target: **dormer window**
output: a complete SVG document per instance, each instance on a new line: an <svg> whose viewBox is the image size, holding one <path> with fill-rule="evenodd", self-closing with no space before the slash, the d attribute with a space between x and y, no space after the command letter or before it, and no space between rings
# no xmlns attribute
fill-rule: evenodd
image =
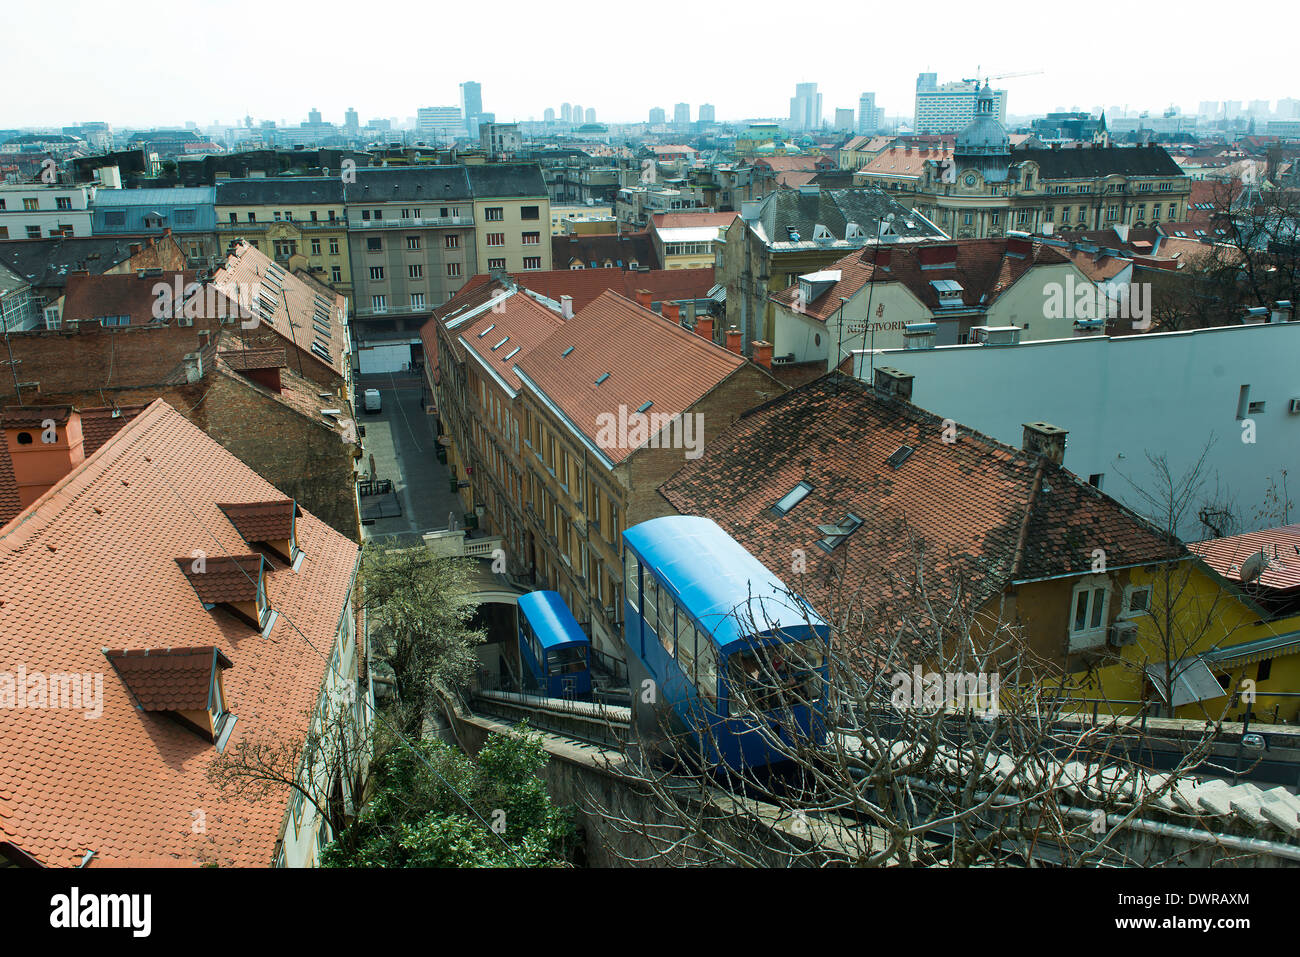
<svg viewBox="0 0 1300 957"><path fill-rule="evenodd" d="M303 554L296 544L296 517L302 513L294 500L281 499L246 503L217 503L243 540L253 546L265 549L296 572L302 566Z"/></svg>
<svg viewBox="0 0 1300 957"><path fill-rule="evenodd" d="M236 722L236 717L228 710L222 673L233 664L221 651L213 646L196 647L132 650L104 650L105 655L123 682L136 708L141 711L161 713L216 745L218 751L223 751Z"/></svg>
<svg viewBox="0 0 1300 957"><path fill-rule="evenodd" d="M831 552L848 538L859 527L863 524L863 519L849 512L838 525L821 525L817 526L819 532L825 537L817 542L818 546L827 552Z"/></svg>
<svg viewBox="0 0 1300 957"><path fill-rule="evenodd" d="M209 557L199 551L190 557L176 558L177 562L206 609L221 607L261 633L263 637L268 637L279 614L270 608L266 590L265 577L266 558L260 554Z"/></svg>

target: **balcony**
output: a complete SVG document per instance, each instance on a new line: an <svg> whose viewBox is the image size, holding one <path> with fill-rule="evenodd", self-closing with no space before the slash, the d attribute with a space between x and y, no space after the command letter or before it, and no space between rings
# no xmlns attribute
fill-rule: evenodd
<svg viewBox="0 0 1300 957"><path fill-rule="evenodd" d="M364 220L350 218L346 220L347 228L352 231L401 228L405 229L422 228L470 227L475 224L472 216L446 217L434 217L399 219L376 219Z"/></svg>

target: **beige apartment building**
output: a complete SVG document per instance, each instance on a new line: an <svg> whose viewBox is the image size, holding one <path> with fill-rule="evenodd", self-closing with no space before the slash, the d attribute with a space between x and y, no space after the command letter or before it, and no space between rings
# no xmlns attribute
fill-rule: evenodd
<svg viewBox="0 0 1300 957"><path fill-rule="evenodd" d="M472 197L475 228L476 258L480 271L504 270L512 273L552 269L550 201L540 167L535 164L509 164L503 163L468 167L466 171Z"/></svg>

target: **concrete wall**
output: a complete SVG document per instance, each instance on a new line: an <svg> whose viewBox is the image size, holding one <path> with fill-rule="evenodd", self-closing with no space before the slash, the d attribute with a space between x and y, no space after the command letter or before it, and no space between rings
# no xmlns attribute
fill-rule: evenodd
<svg viewBox="0 0 1300 957"><path fill-rule="evenodd" d="M1300 322L1219 328L1175 333L1030 342L1012 346L955 346L924 350L889 350L875 354L875 366L892 366L914 375L913 403L1019 448L1025 422L1046 421L1070 431L1063 465L1081 477L1101 474L1101 490L1141 513L1149 508L1129 480L1149 489L1153 476L1147 453L1166 455L1175 480L1189 469L1210 442L1206 463L1212 474L1201 499L1233 497L1243 520L1237 532L1282 524L1281 514L1263 514L1270 477L1278 482L1283 468L1293 475L1300 466L1300 414L1288 412L1291 399L1300 398ZM1177 531L1184 539L1195 540L1212 534L1198 522L1194 505ZM1237 418L1241 387L1249 386L1249 402L1265 402L1265 410ZM860 353L857 372L862 375L868 358Z"/></svg>

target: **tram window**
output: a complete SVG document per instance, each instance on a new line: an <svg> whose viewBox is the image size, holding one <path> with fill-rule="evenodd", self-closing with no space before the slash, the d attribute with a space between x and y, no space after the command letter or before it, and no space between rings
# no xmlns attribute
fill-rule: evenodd
<svg viewBox="0 0 1300 957"><path fill-rule="evenodd" d="M658 620L657 616L658 596L658 590L657 583L651 575L647 574L643 583L642 598L642 615L646 628L655 633L657 628Z"/></svg>
<svg viewBox="0 0 1300 957"><path fill-rule="evenodd" d="M625 592L627 600L636 610L640 609L639 601L640 597L639 578L639 564L632 552L628 551L625 554L625 575L626 579Z"/></svg>
<svg viewBox="0 0 1300 957"><path fill-rule="evenodd" d="M702 632L696 632L696 686L702 698L712 705L716 705L717 697L717 652L710 638Z"/></svg>
<svg viewBox="0 0 1300 957"><path fill-rule="evenodd" d="M547 674L551 676L572 673L579 673L587 670L587 649L584 645L574 647L564 647L553 650L549 656L547 666Z"/></svg>
<svg viewBox="0 0 1300 957"><path fill-rule="evenodd" d="M682 616L679 617L676 653L679 666L688 680L694 683L696 679L695 667L697 632L689 620Z"/></svg>
<svg viewBox="0 0 1300 957"><path fill-rule="evenodd" d="M660 588L658 610L658 632L660 640L669 655L673 655L674 635L674 625L675 603L670 595L664 590Z"/></svg>

